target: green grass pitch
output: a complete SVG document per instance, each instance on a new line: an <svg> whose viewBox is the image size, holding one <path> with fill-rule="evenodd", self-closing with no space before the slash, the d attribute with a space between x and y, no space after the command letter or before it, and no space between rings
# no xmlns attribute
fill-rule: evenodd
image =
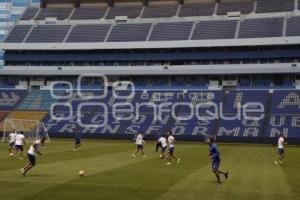
<svg viewBox="0 0 300 200"><path fill-rule="evenodd" d="M108 200L112 199L117 200L159 200L166 199L177 200L181 199L188 200L219 200L223 199L230 200L240 199L247 200L295 200L300 199L300 148L287 146L285 163L281 166L275 166L274 161L276 154L276 148L271 146L245 145L238 144L234 145L219 145L222 160L221 169L229 170L230 176L228 180L223 179L223 184L219 185L211 171L210 161L208 157L208 145L193 143L177 143L176 148L176 154L182 158L182 164L166 166L165 161L159 160L159 154L154 152L154 143L147 143L145 147L146 158L133 158L134 144L127 142L95 140L83 140L83 145L80 151L72 152L73 140L54 140L42 150L43 155L38 157L37 166L30 171L27 177L20 176L20 169L27 161L27 157L23 161L9 158L6 144L0 144L0 200L47 200L51 199L90 200L98 199ZM77 173L81 169L86 171L86 176L81 179Z"/></svg>

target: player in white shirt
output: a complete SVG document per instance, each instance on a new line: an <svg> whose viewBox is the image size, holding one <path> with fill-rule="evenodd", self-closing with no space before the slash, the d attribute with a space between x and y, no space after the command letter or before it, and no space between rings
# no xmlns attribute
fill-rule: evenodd
<svg viewBox="0 0 300 200"><path fill-rule="evenodd" d="M167 140L165 136L160 136L160 138L159 138L157 143L161 148L161 153L160 158L166 159L166 150L168 146Z"/></svg>
<svg viewBox="0 0 300 200"><path fill-rule="evenodd" d="M16 155L17 157L17 153L20 152L19 159L23 159L23 148L24 150L23 146L25 145L25 136L23 135L23 131L20 131L16 136L15 145L16 151Z"/></svg>
<svg viewBox="0 0 300 200"><path fill-rule="evenodd" d="M174 153L175 149L175 140L174 135L173 137L171 130L168 134L168 145L169 149L168 156L168 163L167 161L166 165L170 165L171 164L171 160L172 158L176 160L177 160L178 165L181 161L181 159L176 157Z"/></svg>
<svg viewBox="0 0 300 200"><path fill-rule="evenodd" d="M136 143L136 152L133 154L131 155L134 157L136 157L137 153L140 152L141 152L142 157L145 157L143 148L144 146L145 140L144 142L143 135L140 133L139 133L136 138L135 145Z"/></svg>
<svg viewBox="0 0 300 200"><path fill-rule="evenodd" d="M29 163L24 166L25 167L21 169L21 174L24 176L26 176L26 173L32 168L36 165L36 156L37 154L42 155L40 151L41 147L44 143L46 138L44 137L40 140L35 140L28 151L27 156L28 154Z"/></svg>
<svg viewBox="0 0 300 200"><path fill-rule="evenodd" d="M278 152L277 159L274 163L277 165L283 164L283 159L285 155L284 149L284 145L286 144L284 139L283 134L280 134L280 136L278 140Z"/></svg>
<svg viewBox="0 0 300 200"><path fill-rule="evenodd" d="M8 136L9 140L8 139L9 147L9 156L13 156L14 155L12 151L14 148L15 150L15 143L17 134L15 129L13 129L13 133L12 131Z"/></svg>

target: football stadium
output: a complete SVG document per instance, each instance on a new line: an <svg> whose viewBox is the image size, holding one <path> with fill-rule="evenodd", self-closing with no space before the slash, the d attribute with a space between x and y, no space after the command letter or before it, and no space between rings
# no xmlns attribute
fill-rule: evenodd
<svg viewBox="0 0 300 200"><path fill-rule="evenodd" d="M296 200L300 198L300 0L0 0L0 114L0 185L0 200L59 199L118 200L122 199L137 200L240 200Z"/></svg>

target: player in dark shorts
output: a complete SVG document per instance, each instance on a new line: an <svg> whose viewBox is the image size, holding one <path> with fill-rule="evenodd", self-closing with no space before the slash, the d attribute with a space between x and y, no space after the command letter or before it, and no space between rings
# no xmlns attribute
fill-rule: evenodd
<svg viewBox="0 0 300 200"><path fill-rule="evenodd" d="M157 141L155 147L155 152L156 152L160 151L158 150L162 148L161 145L162 144L158 141L161 136L162 135L158 135L157 137Z"/></svg>
<svg viewBox="0 0 300 200"><path fill-rule="evenodd" d="M168 145L169 149L168 154L168 163L167 161L166 165L170 165L171 163L172 158L178 161L177 162L179 165L181 161L181 159L176 157L174 153L175 147L175 138L172 133L171 131L170 131L167 136Z"/></svg>
<svg viewBox="0 0 300 200"><path fill-rule="evenodd" d="M139 151L140 152L141 152L142 157L145 158L146 156L144 154L144 143L145 143L143 134L139 133L136 138L135 145L136 143L136 149L135 153L132 154L133 157L136 157Z"/></svg>
<svg viewBox="0 0 300 200"><path fill-rule="evenodd" d="M80 133L76 133L75 136L74 140L75 138L75 145L73 151L78 151L81 146L81 138Z"/></svg>
<svg viewBox="0 0 300 200"><path fill-rule="evenodd" d="M277 158L275 162L273 162L277 165L281 165L283 164L283 160L285 156L285 154L284 147L286 143L287 144L284 139L284 135L281 133L279 138L278 141Z"/></svg>
<svg viewBox="0 0 300 200"><path fill-rule="evenodd" d="M21 174L24 176L26 176L26 173L36 165L36 156L37 154L42 155L40 151L42 145L45 141L46 138L45 137L40 140L39 139L34 141L32 145L30 147L27 154L28 156L29 163L24 166L21 170Z"/></svg>
<svg viewBox="0 0 300 200"><path fill-rule="evenodd" d="M23 131L21 131L16 135L15 146L16 150L15 154L17 157L18 152L20 152L19 159L22 160L23 158L23 151L24 147L22 146L26 145L25 141L25 137L23 133Z"/></svg>
<svg viewBox="0 0 300 200"><path fill-rule="evenodd" d="M165 159L167 158L166 153L167 146L168 148L166 136L163 135L162 137L161 135L157 142L157 146L158 144L161 149L161 153L160 158Z"/></svg>
<svg viewBox="0 0 300 200"><path fill-rule="evenodd" d="M15 129L13 129L13 130L8 136L9 150L8 148L9 152L9 156L12 156L10 157L14 156L15 144L17 134Z"/></svg>
<svg viewBox="0 0 300 200"><path fill-rule="evenodd" d="M215 175L217 178L218 183L221 183L220 176L220 174L224 175L224 176L227 180L229 173L227 171L223 172L224 171L219 170L221 160L220 157L220 153L215 142L215 138L213 137L208 137L209 150L210 154L209 155L212 161L212 170Z"/></svg>

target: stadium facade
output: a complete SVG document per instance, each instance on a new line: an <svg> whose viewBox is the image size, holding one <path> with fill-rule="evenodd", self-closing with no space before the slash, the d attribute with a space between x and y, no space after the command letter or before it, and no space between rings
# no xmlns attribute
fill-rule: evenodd
<svg viewBox="0 0 300 200"><path fill-rule="evenodd" d="M76 131L87 137L131 138L134 134L142 132L152 139L172 129L179 139L192 140L201 140L208 135L215 135L225 141L252 142L272 142L281 132L293 143L300 142L300 75L300 13L298 0L234 0L212 1L145 1L141 2L123 1L59 1L43 0L39 6L31 4L12 27L0 48L4 50L4 65L1 70L1 88L0 105L2 124L8 119L29 119L43 121L47 127L50 137L72 137ZM24 129L34 129L29 125L22 125Z"/></svg>
<svg viewBox="0 0 300 200"><path fill-rule="evenodd" d="M13 24L15 22L18 20L28 5L38 5L40 4L40 0L1 0L0 3L0 41L4 41L3 40ZM0 52L0 64L2 67L3 63L3 52Z"/></svg>

